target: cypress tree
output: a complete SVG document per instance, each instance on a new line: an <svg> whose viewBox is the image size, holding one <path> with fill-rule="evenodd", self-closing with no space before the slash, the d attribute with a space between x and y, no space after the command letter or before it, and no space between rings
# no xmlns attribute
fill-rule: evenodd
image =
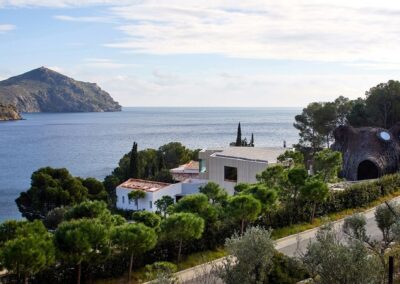
<svg viewBox="0 0 400 284"><path fill-rule="evenodd" d="M254 134L252 133L250 142L250 146L252 147L256 146L254 144Z"/></svg>
<svg viewBox="0 0 400 284"><path fill-rule="evenodd" d="M138 158L137 143L135 142L134 141L130 156L130 165L129 170L130 168L129 177L132 178L137 178L139 177L138 166Z"/></svg>
<svg viewBox="0 0 400 284"><path fill-rule="evenodd" d="M241 130L241 126L240 121L238 125L237 136L235 146L242 146L242 139Z"/></svg>

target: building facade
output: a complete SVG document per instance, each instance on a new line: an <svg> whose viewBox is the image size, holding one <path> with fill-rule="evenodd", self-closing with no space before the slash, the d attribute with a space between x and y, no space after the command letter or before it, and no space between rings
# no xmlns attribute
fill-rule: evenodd
<svg viewBox="0 0 400 284"><path fill-rule="evenodd" d="M268 167L277 163L277 157L289 149L281 147L275 148L247 147L230 147L223 149L209 149L203 150L199 153L200 165L200 178L203 179L215 182L228 191L229 194L233 195L235 186L240 183L256 183L257 181L256 176Z"/></svg>
<svg viewBox="0 0 400 284"><path fill-rule="evenodd" d="M116 188L117 201L116 204L117 208L124 210L144 210L154 212L158 211L155 205L155 202L164 196L167 195L173 198L175 202L186 195L198 193L201 186L205 185L207 181L196 179L187 179L182 182L174 184L163 183L137 179L129 179ZM134 190L140 190L145 192L145 197L137 200L129 200L128 193Z"/></svg>

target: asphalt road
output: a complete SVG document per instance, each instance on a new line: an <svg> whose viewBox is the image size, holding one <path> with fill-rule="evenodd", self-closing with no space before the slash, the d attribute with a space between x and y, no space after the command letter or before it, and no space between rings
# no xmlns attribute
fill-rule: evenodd
<svg viewBox="0 0 400 284"><path fill-rule="evenodd" d="M309 243L313 241L318 230L318 227L301 233L283 238L276 241L275 244L276 249L288 256L300 256L300 254L305 252ZM224 258L217 260L182 271L178 272L176 275L180 282L180 283L193 284L200 284L222 283L208 274L212 269L212 268L223 263ZM368 235L375 239L381 239L381 233L375 222L374 214L377 207L365 211L363 214L366 216L367 225L366 226ZM334 225L337 230L341 230L341 226L343 225L344 219L334 222ZM398 202L400 201L400 196L391 200Z"/></svg>

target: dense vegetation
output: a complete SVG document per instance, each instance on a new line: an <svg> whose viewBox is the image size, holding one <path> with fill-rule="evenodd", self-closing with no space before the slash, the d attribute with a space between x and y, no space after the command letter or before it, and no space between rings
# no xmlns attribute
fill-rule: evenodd
<svg viewBox="0 0 400 284"><path fill-rule="evenodd" d="M174 182L169 170L192 160L197 160L199 150L192 150L177 142L172 142L161 146L157 149L146 149L138 151L138 145L134 143L131 151L124 155L120 160L117 167L113 170L113 172L104 179L104 184L112 200L115 200L115 187L130 178L137 178L170 183Z"/></svg>
<svg viewBox="0 0 400 284"><path fill-rule="evenodd" d="M339 125L347 124L356 127L369 126L389 128L400 121L400 82L391 80L386 83L379 84L366 92L365 98L359 98L355 100L350 100L342 95L332 102L314 102L309 104L300 114L295 117L294 127L299 130L300 138L298 148L314 153L320 150L324 147L329 147L333 139L333 130Z"/></svg>
<svg viewBox="0 0 400 284"><path fill-rule="evenodd" d="M231 197L215 183L210 183L200 189L200 193L184 197L176 204L164 198L156 205L161 209L159 215L147 212L137 212L127 216L135 223L128 223L125 218L111 212L105 202L108 199L102 184L91 179L74 178L64 169L43 168L32 175L32 187L25 193L21 194L24 198L24 210L30 208L25 212L35 212L29 217L39 220L32 222L5 222L0 227L0 263L12 273L9 278L26 278L35 283L68 282L79 280L86 281L94 278L115 277L133 269L162 261L170 261L179 262L185 255L216 248L225 245L225 240L236 233L236 239L245 235L248 227L254 224L264 228L278 228L301 222L312 222L313 218L346 209L365 206L381 197L398 191L400 187L400 175L386 176L374 182L354 185L343 191L327 191L326 182L336 180L341 161L341 154L328 150L324 150L315 156L318 163L315 174L310 177L306 172L302 155L298 152L288 152L279 157L283 164L268 168L258 176L259 183L253 184L239 184L236 188L236 195ZM265 277L281 277L290 279L289 275L279 272L284 267L290 272L292 261L273 253L275 259L279 264L268 266L268 272ZM43 259L38 267L19 266L23 259L31 259L37 257ZM22 255L12 252L20 248L14 246L30 247ZM43 241L37 242L29 238L39 238ZM25 233L34 230L37 234ZM38 256L39 250L44 256Z"/></svg>
<svg viewBox="0 0 400 284"><path fill-rule="evenodd" d="M400 95L399 82L390 81L370 89L366 98L353 101L340 97L331 103L311 103L296 119L295 127L301 130L299 148L313 155L314 172L310 175L305 168L304 156L301 151L288 151L279 157L280 164L266 169L257 176L256 184L237 184L234 196L229 196L224 189L211 182L201 188L199 193L187 196L174 203L173 199L165 197L155 202L159 213L141 212L118 212L113 208L116 186L128 178L137 178L173 182L169 169L197 158L198 152L188 149L179 143L169 143L157 149L138 150L138 145L134 143L131 151L120 160L118 166L102 183L92 178L83 179L71 176L66 169L43 168L33 173L31 187L16 200L21 213L30 221L7 221L0 225L0 265L10 272L6 279L36 283L53 283L88 282L96 278L121 277L126 271L130 281L133 268L146 267L148 279L159 277L161 283L174 283L170 276L177 268L172 262L178 263L189 254L223 247L237 259L227 258L221 267L214 267L213 277L219 277L226 283L266 283L294 283L310 276L318 283L382 283L387 266L387 250L400 240L399 207L393 204L389 207L380 206L375 217L384 242L375 242L366 232L366 221L361 214L346 219L343 230L347 242L342 243L331 225L323 226L319 232L315 243L311 244L301 261L286 257L275 251L271 237L271 230L302 223L312 223L315 218L348 209L364 207L379 199L400 192L400 174L388 175L375 181L356 184L339 191L328 190L328 182L337 182L342 160L341 154L324 148L331 143L333 130L338 124L367 125L390 127L399 119L397 112ZM132 194L131 199L140 198L138 194ZM238 131L238 143L241 138Z"/></svg>

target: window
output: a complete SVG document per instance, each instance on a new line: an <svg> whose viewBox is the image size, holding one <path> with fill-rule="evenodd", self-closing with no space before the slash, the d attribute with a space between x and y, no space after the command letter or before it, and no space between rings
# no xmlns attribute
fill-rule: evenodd
<svg viewBox="0 0 400 284"><path fill-rule="evenodd" d="M149 208L152 209L152 201L149 201Z"/></svg>
<svg viewBox="0 0 400 284"><path fill-rule="evenodd" d="M200 159L199 163L199 167L200 173L205 173L207 171L206 164L204 160Z"/></svg>
<svg viewBox="0 0 400 284"><path fill-rule="evenodd" d="M224 169L224 177L225 181L236 182L237 182L237 169L238 168L234 167L225 166Z"/></svg>
<svg viewBox="0 0 400 284"><path fill-rule="evenodd" d="M122 196L122 202L124 205L125 201L125 196Z"/></svg>

